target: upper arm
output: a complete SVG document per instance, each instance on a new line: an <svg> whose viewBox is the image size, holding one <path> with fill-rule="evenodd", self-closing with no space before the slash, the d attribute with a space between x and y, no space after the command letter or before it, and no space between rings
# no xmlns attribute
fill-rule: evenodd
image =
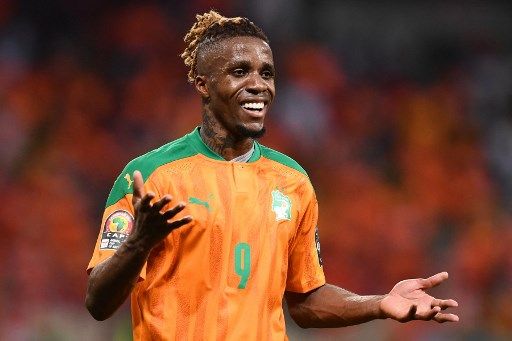
<svg viewBox="0 0 512 341"><path fill-rule="evenodd" d="M317 228L318 214L318 205L314 191L309 181L305 185L303 191L300 196L301 200L301 215L294 238L290 246L288 261L288 268L286 290L292 292L308 292L326 283L319 251L319 244Z"/></svg>
<svg viewBox="0 0 512 341"><path fill-rule="evenodd" d="M317 289L312 290L305 293L300 293L289 291L285 291L285 299L289 309L294 309L300 307L300 305L304 304L310 295Z"/></svg>
<svg viewBox="0 0 512 341"><path fill-rule="evenodd" d="M88 262L87 271L89 275L96 266L112 256L132 231L134 227L134 208L132 203L133 191L133 175L129 171L129 166L126 167L117 178L110 192L103 215L96 243L89 264Z"/></svg>
<svg viewBox="0 0 512 341"><path fill-rule="evenodd" d="M94 267L106 259L111 257L130 233L133 228L134 224L133 212L130 200L125 197L115 204L108 207L104 210L101 226L90 262L87 267L87 271L89 274Z"/></svg>
<svg viewBox="0 0 512 341"><path fill-rule="evenodd" d="M285 298L289 313L293 320L302 328L306 328L310 326L311 320L315 318L312 307L312 302L313 304L315 299L314 297L319 290L320 292L323 285L319 287L304 293L300 293L289 291L285 291Z"/></svg>

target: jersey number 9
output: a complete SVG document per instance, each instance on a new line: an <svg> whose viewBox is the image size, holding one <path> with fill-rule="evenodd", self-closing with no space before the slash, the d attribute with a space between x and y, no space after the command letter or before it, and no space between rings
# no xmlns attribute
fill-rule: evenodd
<svg viewBox="0 0 512 341"><path fill-rule="evenodd" d="M250 245L247 243L241 242L236 244L234 252L235 258L235 270L236 274L240 276L240 282L238 286L239 289L245 289L250 273L251 269L250 249Z"/></svg>

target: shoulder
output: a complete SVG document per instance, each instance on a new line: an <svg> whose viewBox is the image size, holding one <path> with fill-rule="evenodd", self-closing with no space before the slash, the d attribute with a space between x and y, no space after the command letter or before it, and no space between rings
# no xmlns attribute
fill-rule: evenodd
<svg viewBox="0 0 512 341"><path fill-rule="evenodd" d="M165 164L195 155L197 153L190 145L187 141L188 139L188 134L178 139L170 142L160 147L137 157L129 162L123 170L123 174L132 174L136 170L141 171L144 181L159 167Z"/></svg>
<svg viewBox="0 0 512 341"><path fill-rule="evenodd" d="M132 181L134 171L139 170L143 177L144 182L150 177L157 168L166 164L198 154L188 142L189 134L170 142L162 146L137 157L130 161L124 168L116 180L107 200L106 207L116 202L126 195L131 194L133 190Z"/></svg>
<svg viewBox="0 0 512 341"><path fill-rule="evenodd" d="M303 174L304 176L308 177L306 170L296 161L290 157L285 154L265 146L260 144L261 156L285 167L296 171Z"/></svg>

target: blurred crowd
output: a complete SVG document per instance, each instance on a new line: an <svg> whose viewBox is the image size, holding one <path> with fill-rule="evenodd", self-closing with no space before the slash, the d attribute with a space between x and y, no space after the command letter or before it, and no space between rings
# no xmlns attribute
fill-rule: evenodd
<svg viewBox="0 0 512 341"><path fill-rule="evenodd" d="M290 323L290 335L342 339L371 334L377 339L479 339L498 340L512 338L512 54L511 20L499 20L512 14L506 5L490 5L484 9L464 8L470 20L454 21L462 17L460 4L436 9L446 21L434 17L415 21L425 8L413 5L391 8L324 3L316 5L309 1L248 1L242 5L227 1L153 2L106 5L99 1L74 2L0 1L0 194L0 265L4 270L0 278L0 339L70 339L79 327L85 338L123 339L129 324L93 321L83 306L87 265L98 233L102 210L113 182L128 160L191 131L200 121L200 100L186 80L187 71L179 56L184 47L182 39L197 13L216 8L226 15L246 15L262 26L270 37L277 68L277 95L262 143L294 157L308 172L319 197L322 256L328 281L362 294L385 293L400 279L427 276L446 269L452 277L434 293L459 300L461 323L454 325L379 323L333 331L297 331ZM442 22L452 25L442 30ZM280 24L285 14L290 19Z"/></svg>

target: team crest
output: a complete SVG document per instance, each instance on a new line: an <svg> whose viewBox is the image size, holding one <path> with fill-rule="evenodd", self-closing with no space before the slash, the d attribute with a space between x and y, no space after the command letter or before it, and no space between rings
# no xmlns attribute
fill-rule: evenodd
<svg viewBox="0 0 512 341"><path fill-rule="evenodd" d="M109 215L109 216L106 220L103 228L102 237L100 245L100 250L110 249L111 250L116 250L124 241L131 232L133 227L134 221L133 217L129 212L122 210L118 210Z"/></svg>
<svg viewBox="0 0 512 341"><path fill-rule="evenodd" d="M285 195L277 189L271 192L272 198L272 210L276 216L276 221L287 220L291 220L291 205L292 207L291 201L288 196Z"/></svg>

